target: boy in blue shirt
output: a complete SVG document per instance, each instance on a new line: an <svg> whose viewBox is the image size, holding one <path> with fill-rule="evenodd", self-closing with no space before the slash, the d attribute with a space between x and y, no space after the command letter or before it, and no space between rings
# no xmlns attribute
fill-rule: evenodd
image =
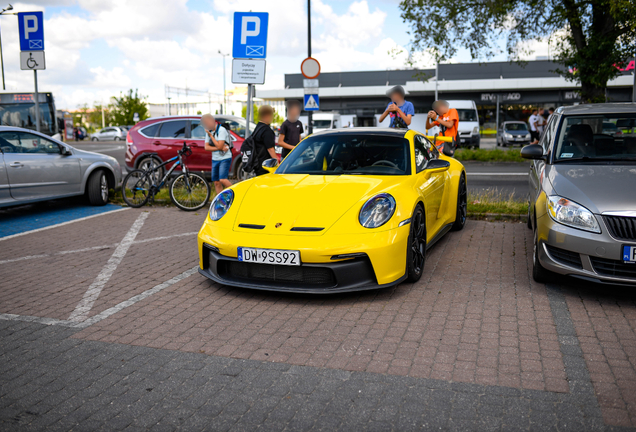
<svg viewBox="0 0 636 432"><path fill-rule="evenodd" d="M389 90L387 94L391 99L392 102L388 104L387 108L384 113L380 116L379 120L380 124L389 115L391 119L389 127L392 128L403 128L407 129L411 122L412 117L415 113L413 104L405 100L405 91L402 86L398 85Z"/></svg>

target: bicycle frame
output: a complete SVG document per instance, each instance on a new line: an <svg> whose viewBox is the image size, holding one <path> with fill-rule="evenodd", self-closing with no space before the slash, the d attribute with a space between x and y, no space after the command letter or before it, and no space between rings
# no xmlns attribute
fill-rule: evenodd
<svg viewBox="0 0 636 432"><path fill-rule="evenodd" d="M153 184L152 186L156 187L157 191L163 187L167 180L176 168L181 165L183 174L187 174L188 170L186 166L182 160L181 155L178 155L168 160L153 168L152 170L146 171L149 175L150 174L170 163L176 161L176 162L166 173L159 183L160 184L154 184L154 179L152 175L151 177L153 180ZM186 180L187 182L187 175Z"/></svg>

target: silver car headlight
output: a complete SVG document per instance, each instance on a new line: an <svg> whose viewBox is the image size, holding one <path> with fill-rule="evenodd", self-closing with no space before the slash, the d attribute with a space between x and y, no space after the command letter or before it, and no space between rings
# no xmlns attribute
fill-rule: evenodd
<svg viewBox="0 0 636 432"><path fill-rule="evenodd" d="M564 225L579 229L596 233L601 233L600 227L593 213L586 208L577 203L565 198L558 196L549 196L547 203L547 209L548 213L553 220Z"/></svg>
<svg viewBox="0 0 636 432"><path fill-rule="evenodd" d="M512 134L506 133L505 132L504 137L508 139L512 139L514 138Z"/></svg>
<svg viewBox="0 0 636 432"><path fill-rule="evenodd" d="M209 212L209 216L212 221L217 221L221 219L227 212L231 206L233 202L234 196L234 192L230 189L226 189L215 197L212 202L210 208Z"/></svg>
<svg viewBox="0 0 636 432"><path fill-rule="evenodd" d="M395 199L390 194L383 193L370 198L363 206L359 214L359 221L362 226L368 228L376 228L382 226L391 218L395 211L396 205Z"/></svg>
<svg viewBox="0 0 636 432"><path fill-rule="evenodd" d="M474 135L478 135L479 133L479 127L477 126L475 126L472 131L473 136Z"/></svg>

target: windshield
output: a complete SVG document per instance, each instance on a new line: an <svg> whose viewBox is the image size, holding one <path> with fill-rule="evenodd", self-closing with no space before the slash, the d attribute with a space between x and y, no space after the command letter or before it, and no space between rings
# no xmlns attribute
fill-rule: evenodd
<svg viewBox="0 0 636 432"><path fill-rule="evenodd" d="M283 161L275 174L301 174L324 175L358 174L381 175L403 175L410 174L410 163L409 140L399 136L351 134L318 134L303 140Z"/></svg>
<svg viewBox="0 0 636 432"><path fill-rule="evenodd" d="M466 121L477 122L478 120L477 115L477 111L473 109L457 109L459 119L460 123L462 121Z"/></svg>
<svg viewBox="0 0 636 432"><path fill-rule="evenodd" d="M331 120L315 120L314 119L313 124L314 129L327 129L331 128Z"/></svg>
<svg viewBox="0 0 636 432"><path fill-rule="evenodd" d="M509 123L504 126L506 131L527 131L527 125L524 123Z"/></svg>
<svg viewBox="0 0 636 432"><path fill-rule="evenodd" d="M570 161L636 161L636 114L600 114L589 116L569 116L563 121L556 146L555 161Z"/></svg>

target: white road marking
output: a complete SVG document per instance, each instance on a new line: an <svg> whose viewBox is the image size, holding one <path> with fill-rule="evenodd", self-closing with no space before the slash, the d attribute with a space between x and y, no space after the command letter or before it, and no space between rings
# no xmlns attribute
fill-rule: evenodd
<svg viewBox="0 0 636 432"><path fill-rule="evenodd" d="M149 214L146 212L142 212L118 246L100 273L89 287L81 300L69 317L69 320L79 322L85 320L105 285L109 280L133 243L140 230Z"/></svg>
<svg viewBox="0 0 636 432"><path fill-rule="evenodd" d="M198 266L196 266L144 292L118 304L98 314L83 321L78 322L69 320L62 320L50 318L20 315L4 313L0 313L0 320L31 322L48 325L56 325L83 329L97 323L122 310L157 293L194 274L198 271Z"/></svg>
<svg viewBox="0 0 636 432"><path fill-rule="evenodd" d="M517 172L509 173L504 172L490 173L481 173L483 172L472 173L468 172L467 175L470 176L528 176L528 173L521 173Z"/></svg>
<svg viewBox="0 0 636 432"><path fill-rule="evenodd" d="M74 250L62 251L54 253L28 256L4 260L0 260L0 265L10 263L33 259L44 258L54 256L98 250L109 249L117 246L119 244L111 244L109 245L104 245ZM191 232L189 233L184 233L141 240L135 240L132 244L140 244L179 237L188 236L193 236L198 234L198 232Z"/></svg>
<svg viewBox="0 0 636 432"><path fill-rule="evenodd" d="M198 266L196 266L146 291L116 305L94 316L89 318L82 322L76 324L75 327L84 328L94 324L140 301L145 299L194 274L198 271Z"/></svg>
<svg viewBox="0 0 636 432"><path fill-rule="evenodd" d="M64 222L57 224L20 233L4 237L0 237L0 241L6 240L38 232L44 231L50 229L55 228L73 223L82 221L97 217L122 211L129 210L129 207L125 207L120 209L119 209L101 213L81 218L75 219L70 221Z"/></svg>

